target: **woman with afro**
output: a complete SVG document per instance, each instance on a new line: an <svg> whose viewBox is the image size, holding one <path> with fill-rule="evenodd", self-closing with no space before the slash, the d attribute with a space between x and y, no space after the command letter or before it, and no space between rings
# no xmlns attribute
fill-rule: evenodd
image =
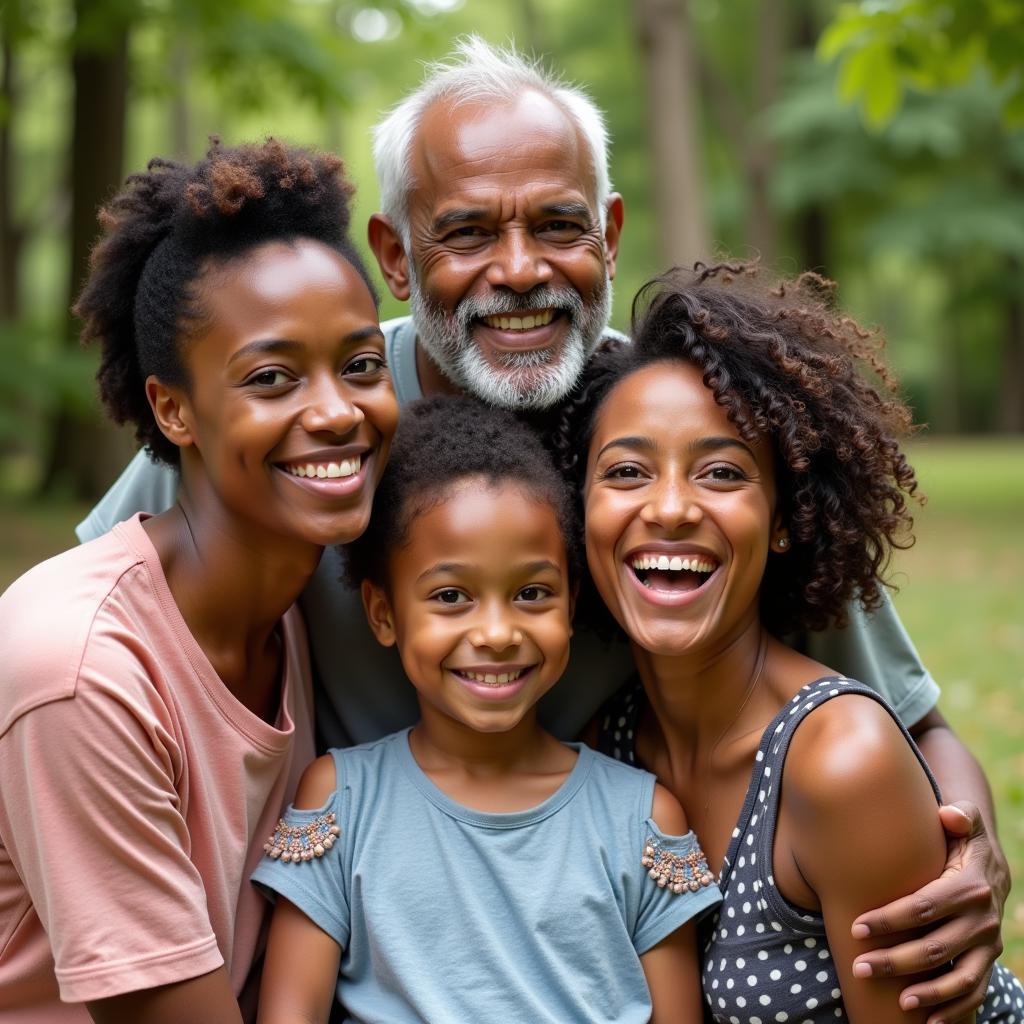
<svg viewBox="0 0 1024 1024"><path fill-rule="evenodd" d="M262 145L213 149L195 166L156 160L129 181L102 213L103 233L77 306L87 340L102 344L99 392L114 421L131 424L152 458L180 467L179 499L169 511L120 522L109 534L39 565L13 584L0 603L0 1020L24 1024L99 1021L236 1023L251 1018L266 906L247 880L313 749L310 676L303 623L293 605L327 545L348 542L363 532L397 419L372 287L348 236L350 190L338 159L269 141Z"/></svg>

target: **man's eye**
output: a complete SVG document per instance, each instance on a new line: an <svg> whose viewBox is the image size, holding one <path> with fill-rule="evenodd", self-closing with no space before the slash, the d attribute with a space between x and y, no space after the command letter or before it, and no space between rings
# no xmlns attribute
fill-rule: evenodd
<svg viewBox="0 0 1024 1024"><path fill-rule="evenodd" d="M467 595L455 588L445 588L438 591L433 595L434 599L443 604L450 605L455 605L464 603L468 601Z"/></svg>
<svg viewBox="0 0 1024 1024"><path fill-rule="evenodd" d="M541 231L543 234L564 237L575 237L582 233L584 229L579 223L567 220L552 220L547 222L542 226Z"/></svg>
<svg viewBox="0 0 1024 1024"><path fill-rule="evenodd" d="M257 372L247 379L246 383L265 388L270 388L282 386L290 381L291 377L281 369L268 369Z"/></svg>

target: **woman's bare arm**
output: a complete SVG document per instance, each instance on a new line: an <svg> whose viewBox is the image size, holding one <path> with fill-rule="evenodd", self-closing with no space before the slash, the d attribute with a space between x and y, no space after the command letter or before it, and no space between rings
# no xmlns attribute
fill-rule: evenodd
<svg viewBox="0 0 1024 1024"><path fill-rule="evenodd" d="M777 866L787 856L819 902L848 1017L853 1024L900 1024L927 1019L928 1009L901 1010L898 996L905 986L929 975L865 979L854 974L854 958L870 950L889 947L913 935L905 932L854 939L851 926L862 912L917 890L940 874L946 859L946 846L933 790L912 749L887 712L870 698L852 695L826 704L806 720L794 736L786 764L774 860Z"/></svg>

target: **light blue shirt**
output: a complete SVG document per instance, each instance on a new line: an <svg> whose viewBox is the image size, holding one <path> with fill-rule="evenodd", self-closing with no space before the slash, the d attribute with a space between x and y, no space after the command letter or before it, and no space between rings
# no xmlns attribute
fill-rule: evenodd
<svg viewBox="0 0 1024 1024"><path fill-rule="evenodd" d="M372 740L412 724L419 717L414 692L405 679L396 649L380 647L368 626L359 593L341 583L341 559L337 550L328 548L299 601L308 625L315 677L317 728L323 746L340 746ZM798 645L819 662L871 686L885 698L909 728L936 705L940 691L918 655L888 599L868 618L856 606L850 609L850 625L810 635ZM582 630L576 630L568 671L540 703L541 721L563 740L575 738L596 710L634 671L627 645L604 642ZM141 451L75 532L82 541L94 538L139 511L158 513L172 506L176 498L178 475L171 467L153 462ZM386 355L398 401L403 405L422 397L416 366L415 330L409 316L382 323Z"/></svg>
<svg viewBox="0 0 1024 1024"><path fill-rule="evenodd" d="M530 810L496 814L469 809L449 799L416 765L405 730L375 743L333 752L338 788L319 810L287 812L286 825L302 827L332 812L341 836L322 857L290 864L264 856L253 880L290 900L343 948L337 994L350 1022L390 1024L497 1022L512 1024L648 1024L652 1003L639 957L686 922L720 902L714 883L677 894L656 884L642 863L645 844L653 837L663 850L684 857L698 848L694 836L665 837L650 818L655 777L573 744L580 754L569 776L550 798Z"/></svg>

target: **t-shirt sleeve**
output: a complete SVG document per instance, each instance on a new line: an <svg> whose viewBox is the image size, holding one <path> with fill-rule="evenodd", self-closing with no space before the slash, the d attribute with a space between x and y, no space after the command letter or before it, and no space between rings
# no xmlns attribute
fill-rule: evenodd
<svg viewBox="0 0 1024 1024"><path fill-rule="evenodd" d="M345 792L340 785L320 808L308 810L289 807L279 822L252 877L252 881L270 898L280 894L292 903L345 950L351 933L348 887L345 871L348 826L343 811ZM336 770L341 770L336 756Z"/></svg>
<svg viewBox="0 0 1024 1024"><path fill-rule="evenodd" d="M804 646L808 654L820 662L868 685L886 700L906 727L910 728L935 707L941 691L923 663L888 597L873 613L864 613L857 604L851 607L849 624L843 629L831 629L808 635Z"/></svg>
<svg viewBox="0 0 1024 1024"><path fill-rule="evenodd" d="M50 940L61 997L65 1001L82 1002L193 978L215 969L224 962L209 920L202 878L189 857L190 841L175 785L183 763L164 711L149 684L140 658L110 636L90 643L88 662L81 666L73 695L40 704L16 718L0 738L0 836Z"/></svg>
<svg viewBox="0 0 1024 1024"><path fill-rule="evenodd" d="M177 499L179 473L171 467L154 461L141 449L129 463L120 476L75 530L78 540L83 543L107 533L115 524L130 518L139 512L158 514L172 507Z"/></svg>
<svg viewBox="0 0 1024 1024"><path fill-rule="evenodd" d="M647 818L641 833L642 840L637 855L637 870L647 872L641 892L639 912L633 936L633 943L638 955L642 955L688 921L702 915L721 901L721 895L695 835L692 831L683 836L670 836L663 833L652 818Z"/></svg>

